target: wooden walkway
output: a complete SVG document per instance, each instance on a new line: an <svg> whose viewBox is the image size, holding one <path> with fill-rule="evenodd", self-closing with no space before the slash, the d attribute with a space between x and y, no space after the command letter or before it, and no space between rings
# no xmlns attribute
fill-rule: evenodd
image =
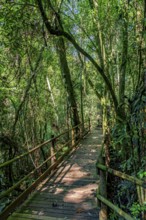
<svg viewBox="0 0 146 220"><path fill-rule="evenodd" d="M45 180L35 191L24 204L9 217L8 220L24 220L28 219L37 220L82 220L98 220L98 211L96 203L96 190L98 187L98 177L96 173L95 164L100 151L102 135L100 130L94 130L84 138L74 154L73 154L64 162L60 166L57 171L55 175L50 179Z"/></svg>

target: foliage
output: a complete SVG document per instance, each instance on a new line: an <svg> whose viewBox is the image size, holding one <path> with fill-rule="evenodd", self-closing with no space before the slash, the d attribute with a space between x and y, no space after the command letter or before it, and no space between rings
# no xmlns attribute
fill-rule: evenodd
<svg viewBox="0 0 146 220"><path fill-rule="evenodd" d="M143 1L116 1L101 0L79 1L69 0L59 1L26 0L8 1L2 0L0 4L0 162L2 163L32 148L38 144L50 138L52 134L57 134L72 126L73 122L73 113L75 110L81 122L91 116L92 121L97 119L97 114L102 118L103 132L110 131L111 141L110 145L111 159L111 165L116 166L121 170L131 175L137 176L141 178L145 177L145 165L146 126L145 107L146 103L145 74L145 22ZM39 161L43 161L48 153L48 149L46 146L39 155L35 154L27 160L26 157L23 162L19 164L15 164L7 170L3 169L1 172L0 183L3 191L26 173L27 169L32 170L34 165L38 165ZM67 71L63 71L59 56L64 56L73 89L66 82ZM122 190L128 191L129 187L127 183L119 183L118 195L120 201L124 197ZM64 44L64 52L59 55L57 41L62 37ZM42 15L46 14L47 21L50 26L47 26ZM72 93L74 97L75 109L72 105L71 97ZM44 14L39 8L39 2L41 2ZM135 198L130 199L134 203ZM7 199L3 203L9 203Z"/></svg>
<svg viewBox="0 0 146 220"><path fill-rule="evenodd" d="M132 214L134 219L139 220L140 220L140 216L142 212L146 211L146 208L145 204L141 205L138 203L133 203L130 209L130 210Z"/></svg>

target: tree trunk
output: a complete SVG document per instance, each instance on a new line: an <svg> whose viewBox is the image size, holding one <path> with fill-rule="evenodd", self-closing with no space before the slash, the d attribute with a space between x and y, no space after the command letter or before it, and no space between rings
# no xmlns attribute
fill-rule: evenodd
<svg viewBox="0 0 146 220"><path fill-rule="evenodd" d="M52 26L48 18L46 13L45 12L43 5L42 0L37 0L38 7L40 11L42 18L47 29L50 34L52 35L65 37L68 41L72 43L77 50L78 51L83 55L93 64L97 71L97 73L99 73L103 79L108 90L111 95L113 101L116 114L120 117L118 118L122 118L122 116L121 112L118 108L118 101L115 93L112 86L111 82L109 78L104 71L98 64L92 56L88 53L78 44L73 36L68 33L69 32L64 31L61 19L60 18L60 14L55 11L55 15L56 19L58 22L58 27L56 27L56 29ZM62 40L63 42L63 37ZM49 4L51 4L50 2Z"/></svg>
<svg viewBox="0 0 146 220"><path fill-rule="evenodd" d="M125 82L126 72L127 66L128 50L128 14L126 11L126 14L124 18L123 40L123 44L122 59L121 67L120 72L119 93L119 102L120 104L124 103L125 87ZM124 110L123 108L123 112L124 114ZM128 5L127 8L125 5L126 9L127 9Z"/></svg>
<svg viewBox="0 0 146 220"><path fill-rule="evenodd" d="M80 78L80 100L81 110L81 114L82 128L82 133L84 130L84 112L83 99L83 86L82 77L82 73L81 71Z"/></svg>
<svg viewBox="0 0 146 220"><path fill-rule="evenodd" d="M55 114L56 118L56 123L58 126L58 113L57 106L56 106L53 94L51 87L51 86L48 76L46 78L48 87L48 91L49 91L52 102L52 106L54 109Z"/></svg>
<svg viewBox="0 0 146 220"><path fill-rule="evenodd" d="M71 107L71 111L73 120L73 126L75 126L79 124L80 122L78 112L77 106L75 98L75 93L74 91L72 82L71 77L70 71L67 60L66 53L65 43L63 38L61 37L59 37L57 41L57 49L59 57L61 67L62 75L63 78L65 82L65 86L68 94Z"/></svg>

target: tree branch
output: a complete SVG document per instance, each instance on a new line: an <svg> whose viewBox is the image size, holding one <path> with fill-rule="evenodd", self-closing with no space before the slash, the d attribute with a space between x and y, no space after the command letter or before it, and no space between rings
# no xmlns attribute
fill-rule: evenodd
<svg viewBox="0 0 146 220"><path fill-rule="evenodd" d="M103 79L110 93L111 94L115 109L116 114L119 115L118 106L118 102L110 81L106 75L103 70L96 62L89 53L88 53L81 47L80 46L75 40L72 36L63 30L61 29L57 29L57 30L52 27L48 19L43 7L42 0L37 0L38 6L43 20L49 33L56 36L62 36L64 37L73 44L76 49L86 57L87 57L97 70L99 72Z"/></svg>

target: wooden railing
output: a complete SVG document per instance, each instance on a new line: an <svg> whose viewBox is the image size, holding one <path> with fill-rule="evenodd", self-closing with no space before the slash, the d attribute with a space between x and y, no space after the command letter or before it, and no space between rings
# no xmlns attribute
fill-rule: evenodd
<svg viewBox="0 0 146 220"><path fill-rule="evenodd" d="M127 175L127 174L121 172L108 167L102 164L100 163L103 163L103 160L96 164L96 165L98 172L100 176L100 180L99 191L98 189L97 194L98 204L100 200L101 202L100 207L101 205L101 211L100 209L101 214L99 214L99 220L103 220L107 219L107 207L111 208L113 210L120 216L127 220L133 220L133 217L132 217L121 209L115 205L106 198L107 197L106 186L106 179L107 173L109 173L115 176L119 177L123 179L131 182L135 184L143 194L146 200L146 182L142 181L135 177ZM145 213L143 213L143 218L141 219L145 219Z"/></svg>
<svg viewBox="0 0 146 220"><path fill-rule="evenodd" d="M39 172L44 165L47 165L47 167L43 173L40 172L40 174L36 180L27 188L4 209L0 214L0 219L5 220L14 209L23 202L32 191L47 177L50 178L54 175L58 166L65 158L67 156L73 151L77 148L76 147L80 141L90 130L90 120L88 120L64 132L57 136L50 139L28 151L8 161L1 164L0 165L0 169L10 166L15 162L22 160L26 157L33 154L35 152L45 146L48 146L49 157L45 160L38 166L13 185L9 188L6 190L1 192L0 195L0 199L7 197L25 181L33 177L34 175L35 174ZM55 146L57 141L57 145L59 145L59 138L68 133L69 134L70 132L70 139L57 150ZM68 149L57 158L56 155L60 152L62 151L65 146L69 146ZM50 146L47 145L50 144Z"/></svg>

